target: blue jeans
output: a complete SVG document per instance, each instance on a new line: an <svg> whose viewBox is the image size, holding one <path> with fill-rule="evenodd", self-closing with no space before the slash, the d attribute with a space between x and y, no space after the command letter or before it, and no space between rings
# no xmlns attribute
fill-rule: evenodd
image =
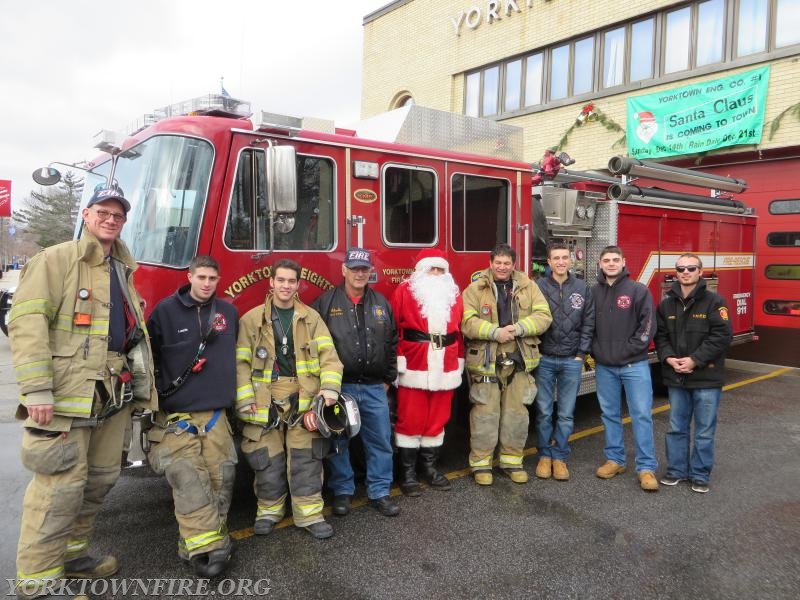
<svg viewBox="0 0 800 600"><path fill-rule="evenodd" d="M391 443L391 427L387 397L383 384L355 384L343 383L342 392L353 396L356 400L359 409L361 420L360 436L363 444L367 470L366 480L367 494L370 499L376 499L389 495L393 476L393 453ZM327 487L336 495L353 495L355 490L354 475L349 455L348 440L339 440L338 445L338 452L326 459L329 469Z"/></svg>
<svg viewBox="0 0 800 600"><path fill-rule="evenodd" d="M535 423L537 434L538 453L540 457L549 457L559 460L565 460L570 452L568 440L573 431L574 424L573 417L577 394L580 386L583 362L572 357L560 357L543 355L534 373L537 389L535 404ZM553 425L553 409L557 397L557 425Z"/></svg>
<svg viewBox="0 0 800 600"><path fill-rule="evenodd" d="M650 367L647 359L639 362L621 366L596 365L596 383L598 400L602 412L601 416L605 429L605 454L608 459L624 466L626 462L623 438L623 429L621 411L623 386L625 391L628 408L632 422L635 447L635 463L637 472L648 471L655 472L658 465L655 452L652 413L653 394Z"/></svg>
<svg viewBox="0 0 800 600"><path fill-rule="evenodd" d="M669 387L670 413L670 427L666 435L667 476L690 479L708 483L714 460L714 444L718 409L721 396L721 388L689 389L678 387ZM690 429L693 416L694 422L693 448L690 455Z"/></svg>

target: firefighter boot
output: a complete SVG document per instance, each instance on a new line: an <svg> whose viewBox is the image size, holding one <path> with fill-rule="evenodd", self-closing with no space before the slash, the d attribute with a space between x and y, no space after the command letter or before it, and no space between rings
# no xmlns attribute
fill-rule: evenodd
<svg viewBox="0 0 800 600"><path fill-rule="evenodd" d="M399 484L402 492L406 495L412 497L420 496L421 492L420 485L417 477L416 468L418 448L410 448L398 447L400 465Z"/></svg>
<svg viewBox="0 0 800 600"><path fill-rule="evenodd" d="M210 579L219 575L228 567L232 553L232 544L229 538L224 547L219 549L213 550L190 557L190 563L195 572L198 577Z"/></svg>
<svg viewBox="0 0 800 600"><path fill-rule="evenodd" d="M118 569L118 564L116 558L111 555L107 555L97 558L86 555L65 561L64 565L65 573L65 577L69 579L91 579L106 578L110 577L116 573Z"/></svg>
<svg viewBox="0 0 800 600"><path fill-rule="evenodd" d="M421 447L419 450L419 461L421 466L423 479L429 484L431 488L443 491L449 491L452 486L450 482L442 473L438 471L436 463L437 463L440 447Z"/></svg>
<svg viewBox="0 0 800 600"><path fill-rule="evenodd" d="M89 600L89 596L85 595L61 594L56 593L48 595L46 586L42 586L41 590L32 591L30 594L22 589L17 587L16 592L16 599L21 600ZM56 582L55 589L59 587Z"/></svg>

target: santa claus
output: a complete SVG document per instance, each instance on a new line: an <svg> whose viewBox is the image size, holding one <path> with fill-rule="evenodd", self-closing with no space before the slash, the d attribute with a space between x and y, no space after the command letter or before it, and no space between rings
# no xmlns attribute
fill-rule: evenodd
<svg viewBox="0 0 800 600"><path fill-rule="evenodd" d="M463 306L458 287L449 271L449 265L443 252L437 249L425 249L417 255L414 273L397 288L392 300L392 306L399 333L397 356L398 370L397 418L395 434L401 465L400 488L406 495L417 496L421 493L417 474L418 462L424 480L434 489L447 490L451 488L450 482L437 469L438 456L443 442L445 426L450 418L453 391L461 385L464 362L464 347L460 328Z"/></svg>

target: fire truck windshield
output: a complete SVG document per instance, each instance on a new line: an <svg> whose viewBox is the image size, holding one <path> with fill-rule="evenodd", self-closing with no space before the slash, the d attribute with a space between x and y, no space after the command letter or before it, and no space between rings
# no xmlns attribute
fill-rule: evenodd
<svg viewBox="0 0 800 600"><path fill-rule="evenodd" d="M197 246L203 209L206 201L214 154L211 144L201 139L172 135L163 135L150 138L120 153L115 173L115 180L131 204L131 209L121 236L137 261L184 268L195 255ZM85 180L83 204L87 202L97 185L105 186L112 163L108 161L89 172Z"/></svg>

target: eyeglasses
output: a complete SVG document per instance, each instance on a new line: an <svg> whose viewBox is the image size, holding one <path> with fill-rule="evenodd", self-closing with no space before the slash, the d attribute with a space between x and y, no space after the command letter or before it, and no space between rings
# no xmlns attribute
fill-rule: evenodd
<svg viewBox="0 0 800 600"><path fill-rule="evenodd" d="M112 212L104 209L96 209L95 213L100 219L102 221L108 220L109 218L113 219L115 223L120 223L125 222L127 218L125 214L121 213Z"/></svg>
<svg viewBox="0 0 800 600"><path fill-rule="evenodd" d="M699 266L695 265L691 265L687 266L676 266L675 268L678 273L682 273L686 271L693 273L699 269Z"/></svg>

